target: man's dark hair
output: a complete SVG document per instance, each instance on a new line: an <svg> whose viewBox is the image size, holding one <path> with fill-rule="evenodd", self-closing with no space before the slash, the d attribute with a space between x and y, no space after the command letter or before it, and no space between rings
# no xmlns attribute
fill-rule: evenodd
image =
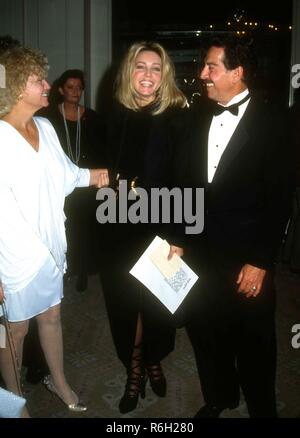
<svg viewBox="0 0 300 438"><path fill-rule="evenodd" d="M232 70L240 66L243 67L244 74L243 81L249 86L251 86L255 77L256 70L257 66L257 62L253 47L253 40L246 40L246 38L245 38L232 35L228 36L220 37L215 38L210 42L209 47L218 47L224 49L224 57L223 61L225 66L227 70Z"/></svg>

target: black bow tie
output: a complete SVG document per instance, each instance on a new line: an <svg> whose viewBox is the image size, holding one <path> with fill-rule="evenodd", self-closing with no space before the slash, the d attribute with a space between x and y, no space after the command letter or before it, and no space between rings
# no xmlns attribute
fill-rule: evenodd
<svg viewBox="0 0 300 438"><path fill-rule="evenodd" d="M216 116L221 114L225 111L229 111L231 113L236 116L238 116L239 110L239 106L245 102L250 98L250 94L247 95L247 96L240 101L227 107L222 105L216 104L213 109L213 114Z"/></svg>

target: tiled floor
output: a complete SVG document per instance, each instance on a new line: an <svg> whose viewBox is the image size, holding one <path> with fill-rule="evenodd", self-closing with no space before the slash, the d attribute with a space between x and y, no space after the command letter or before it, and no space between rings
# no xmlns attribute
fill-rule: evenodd
<svg viewBox="0 0 300 438"><path fill-rule="evenodd" d="M178 330L175 351L164 361L163 365L168 382L168 393L164 399L156 397L148 384L145 399L139 401L137 409L128 414L121 416L118 410L118 402L123 392L125 373L115 354L112 342L99 277L90 277L87 291L83 293L75 292L74 283L71 279L65 290L65 297L63 301L63 322L65 345L65 368L69 380L74 389L88 406L88 412L81 414L70 413L60 400L47 391L42 384L32 385L25 383L26 395L32 417L44 417L127 418L184 418L193 416L202 403L201 392L192 351L184 329ZM292 334L291 329L294 324L300 323L300 275L281 269L277 277L278 299L277 309L278 345L278 379L277 384L279 417L300 417L300 349L293 349L291 344ZM247 417L246 407L242 402L238 409L224 412L224 417Z"/></svg>

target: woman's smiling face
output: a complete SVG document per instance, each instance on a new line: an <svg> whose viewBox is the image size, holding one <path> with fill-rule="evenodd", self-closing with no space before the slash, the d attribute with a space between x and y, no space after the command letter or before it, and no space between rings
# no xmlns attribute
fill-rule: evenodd
<svg viewBox="0 0 300 438"><path fill-rule="evenodd" d="M140 106L144 106L149 104L155 100L156 93L159 88L161 84L162 74L162 64L160 56L156 52L145 50L140 52L136 58L134 67L133 71L132 82L134 89L137 94L137 101Z"/></svg>

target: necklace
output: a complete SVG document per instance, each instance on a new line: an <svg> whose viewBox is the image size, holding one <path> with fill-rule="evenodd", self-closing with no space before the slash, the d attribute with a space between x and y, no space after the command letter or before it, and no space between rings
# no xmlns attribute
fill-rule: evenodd
<svg viewBox="0 0 300 438"><path fill-rule="evenodd" d="M64 104L63 102L61 105L61 110L63 117L67 143L68 153L69 158L76 164L78 164L80 156L80 150L81 130L80 109L79 105L78 104L77 113L77 123L76 136L75 153L75 157L74 157L71 145L70 137L66 119L65 115Z"/></svg>

